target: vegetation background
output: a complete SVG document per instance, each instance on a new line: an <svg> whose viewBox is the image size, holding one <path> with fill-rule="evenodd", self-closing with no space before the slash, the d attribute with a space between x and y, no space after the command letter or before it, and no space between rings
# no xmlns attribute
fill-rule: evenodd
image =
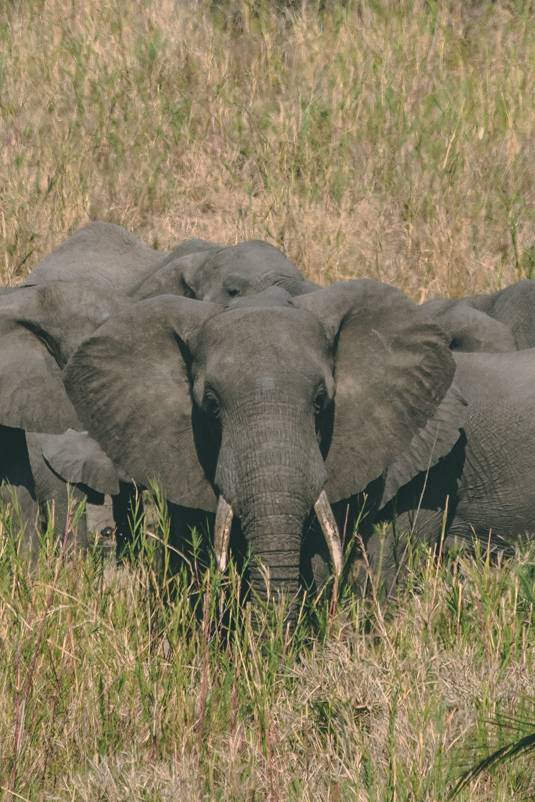
<svg viewBox="0 0 535 802"><path fill-rule="evenodd" d="M310 277L323 283L367 274L399 285L415 298L493 289L535 272L535 5L531 1L331 0L285 3L244 0L0 0L0 272L5 283L16 283L73 229L93 219L109 219L134 231L158 248L193 235L226 242L257 236L280 246ZM533 550L497 567L464 559L444 568L418 559L394 612L384 613L376 603L345 600L342 614L330 622L320 602L291 638L276 617L260 633L243 620L228 642L218 637L219 579L209 572L200 598L202 622L197 624L183 593L171 609L159 599L150 564L117 571L94 555L65 563L50 555L33 568L13 553L14 517L5 508L0 523L0 799L165 802L169 800L432 802L446 799L460 765L474 759L467 746L490 747L514 738L513 728L532 715L535 695L534 575ZM482 778L459 798L478 800L535 799L535 772L527 757ZM501 710L516 717L492 728L487 723Z"/></svg>

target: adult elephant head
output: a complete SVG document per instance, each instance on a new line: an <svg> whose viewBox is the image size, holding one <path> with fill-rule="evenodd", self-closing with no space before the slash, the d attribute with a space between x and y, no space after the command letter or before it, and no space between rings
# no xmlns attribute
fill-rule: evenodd
<svg viewBox="0 0 535 802"><path fill-rule="evenodd" d="M272 286L280 287L292 295L300 295L315 290L317 286L306 280L294 264L279 250L266 242L254 240L227 247L214 246L186 254L175 250L160 267L141 283L131 295L139 300L166 294L174 294L225 305L237 298L256 294Z"/></svg>
<svg viewBox="0 0 535 802"><path fill-rule="evenodd" d="M317 287L305 280L299 270L277 249L265 242L253 240L227 247L217 243L195 238L186 240L169 252L154 250L124 228L111 223L96 221L76 231L57 248L44 258L26 279L26 285L43 284L55 281L86 283L131 296L139 300L163 294L173 294L225 304L234 298L259 292L270 286L281 286L293 295L302 294Z"/></svg>
<svg viewBox="0 0 535 802"><path fill-rule="evenodd" d="M232 515L238 516L255 561L250 573L254 588L264 594L266 573L273 591L296 592L305 522L314 506L322 524L336 570L340 571L340 546L328 503L349 498L388 473L383 503L405 482L449 451L459 436L461 414L450 390L456 367L445 336L416 305L394 288L369 280L342 283L274 306L251 305L225 310L215 304L165 296L140 302L108 323L83 343L66 368L65 385L83 423L125 475L144 485L157 478L168 500L183 506L216 511L216 543L223 566Z"/></svg>

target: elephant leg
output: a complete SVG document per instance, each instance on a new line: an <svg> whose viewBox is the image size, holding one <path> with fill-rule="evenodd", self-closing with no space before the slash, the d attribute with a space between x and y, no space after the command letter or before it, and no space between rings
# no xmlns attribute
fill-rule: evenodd
<svg viewBox="0 0 535 802"><path fill-rule="evenodd" d="M67 485L49 469L43 461L44 468L37 473L36 480L36 490L39 506L41 531L52 531L63 549L68 550L75 547L87 548L88 544L86 512L81 507L85 499L84 494L76 487Z"/></svg>
<svg viewBox="0 0 535 802"><path fill-rule="evenodd" d="M86 510L81 507L85 500L84 494L75 487L66 485L58 478L58 486L52 489L50 480L47 484L46 500L40 500L39 505L41 516L41 527L43 531L53 531L63 550L69 550L75 547L80 547L85 550L88 546L88 540Z"/></svg>
<svg viewBox="0 0 535 802"><path fill-rule="evenodd" d="M2 483L0 487L0 501L10 505L12 512L11 521L14 528L13 537L23 532L25 545L29 548L32 557L36 557L39 551L39 511L33 474L30 463L25 434L23 430L4 427L0 427L0 479Z"/></svg>
<svg viewBox="0 0 535 802"><path fill-rule="evenodd" d="M75 547L88 548L86 512L79 507L85 499L85 494L75 486L69 485L52 470L44 459L42 451L42 435L34 433L26 433L26 441L29 461L31 468L35 490L35 495L39 505L40 515L40 527L42 531L53 531L62 544L63 548L68 549Z"/></svg>
<svg viewBox="0 0 535 802"><path fill-rule="evenodd" d="M381 600L393 598L398 587L406 578L411 547L422 544L435 548L443 547L444 536L446 532L445 518L442 510L419 509L406 511L396 516L392 520L376 526L364 543L365 555L361 553L351 572L351 586L360 595L366 595L370 590Z"/></svg>
<svg viewBox="0 0 535 802"><path fill-rule="evenodd" d="M169 548L169 554L168 561L170 573L175 574L184 567L191 572L193 576L198 578L199 568L207 566L210 560L209 544L210 540L210 529L213 522L213 516L203 511L183 507L168 503L168 509L169 521L170 525L168 542Z"/></svg>
<svg viewBox="0 0 535 802"><path fill-rule="evenodd" d="M0 487L0 504L5 505L10 505L11 513L11 524L14 529L13 534L16 538L19 533L23 534L24 545L28 547L31 557L35 558L39 551L39 539L37 533L39 510L35 497L29 487L3 484Z"/></svg>

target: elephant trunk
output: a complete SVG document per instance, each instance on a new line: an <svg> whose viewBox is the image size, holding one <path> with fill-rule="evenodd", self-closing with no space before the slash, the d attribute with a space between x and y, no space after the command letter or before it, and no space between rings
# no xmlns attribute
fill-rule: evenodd
<svg viewBox="0 0 535 802"><path fill-rule="evenodd" d="M220 553L228 547L229 533L233 513L239 518L242 531L250 550L250 579L253 590L262 598L272 598L282 594L290 596L297 592L300 578L301 548L305 523L321 492L326 480L325 467L316 436L313 416L290 399L284 403L263 394L228 411L223 421L221 445L216 482L222 496L218 509L215 546ZM225 561L218 560L220 567L224 567Z"/></svg>
<svg viewBox="0 0 535 802"><path fill-rule="evenodd" d="M246 534L251 551L252 561L249 571L251 585L257 596L265 600L274 595L295 595L298 587L301 541L303 522L300 517L290 512L281 513L277 508L280 498L264 493L262 500L257 500L254 515L246 524ZM227 568L230 533L233 517L232 506L220 495L215 523L214 546L218 568L223 571Z"/></svg>
<svg viewBox="0 0 535 802"><path fill-rule="evenodd" d="M251 586L257 596L264 600L277 598L281 596L292 597L297 593L299 584L302 537L303 529L308 510L304 509L299 510L295 501L290 495L285 499L281 498L281 494L272 495L264 491L256 501L254 515L245 516L244 527L251 554L249 573Z"/></svg>
<svg viewBox="0 0 535 802"><path fill-rule="evenodd" d="M266 588L268 595L272 580L282 592L295 593L297 588L295 581L295 549L286 549L275 552L279 559L274 565L272 558L267 565L264 560L261 567L257 564L252 570L252 577L258 593L265 594L261 587ZM339 531L326 492L322 490L313 508L323 531L330 556L336 583L339 579L343 566L343 549ZM217 566L221 571L225 571L227 564L233 513L232 506L220 495L216 516L214 544ZM295 529L290 518L287 523L289 531L294 530L286 542L291 543L295 538ZM267 533L257 532L256 537L260 543L265 542L267 536L272 532ZM267 517L270 524L274 523L271 517Z"/></svg>

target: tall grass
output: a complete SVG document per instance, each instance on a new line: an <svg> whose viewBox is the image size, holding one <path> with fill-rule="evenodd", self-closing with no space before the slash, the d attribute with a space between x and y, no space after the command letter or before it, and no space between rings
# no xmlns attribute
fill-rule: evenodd
<svg viewBox="0 0 535 802"><path fill-rule="evenodd" d="M5 798L81 802L132 800L248 800L347 800L435 802L445 800L462 768L474 757L465 744L488 746L486 722L501 708L522 716L522 699L534 694L535 658L533 549L497 566L462 558L440 568L428 557L414 559L408 580L395 606L386 613L374 604L345 596L335 617L329 617L326 602L311 600L292 633L284 627L284 607L252 611L239 605L239 576L232 570L226 579L212 570L194 572L189 587L182 576L172 605L162 596L151 537L148 556L135 567L118 569L96 552L64 559L46 551L32 568L18 548L7 511L3 513L0 559L0 784ZM469 800L508 800L533 792L533 764L520 757L513 768L503 767L458 798Z"/></svg>
<svg viewBox="0 0 535 802"><path fill-rule="evenodd" d="M231 243L245 237L262 237L282 246L310 277L324 282L369 274L398 284L419 299L438 292L454 293L494 288L532 272L535 266L534 103L535 26L533 1L483 2L404 0L328 0L288 4L243 0L199 1L53 0L3 1L0 14L1 216L3 278L15 283L72 229L94 218L110 219L138 232L155 245L168 246L191 234Z"/></svg>
<svg viewBox="0 0 535 802"><path fill-rule="evenodd" d="M193 235L228 242L259 236L283 247L311 278L324 282L369 274L396 283L416 297L490 289L532 273L535 267L534 112L535 23L533 2L460 2L358 0L293 3L93 0L0 0L0 267L3 280L15 284L71 230L91 219L115 220L161 248ZM0 515L0 799L68 802L188 800L426 802L445 800L470 755L467 743L495 749L511 739L506 731L490 744L486 723L499 710L523 717L523 699L535 696L534 553L528 550L498 567L465 559L443 567L417 559L394 609L345 597L333 619L323 601L311 602L294 633L285 631L283 609L255 613L238 607L240 577L198 572L193 588L182 583L169 605L152 559L119 570L97 552L64 560L48 549L33 566L16 547L20 535L7 508ZM459 799L502 802L535 795L533 764L522 758L461 792Z"/></svg>

